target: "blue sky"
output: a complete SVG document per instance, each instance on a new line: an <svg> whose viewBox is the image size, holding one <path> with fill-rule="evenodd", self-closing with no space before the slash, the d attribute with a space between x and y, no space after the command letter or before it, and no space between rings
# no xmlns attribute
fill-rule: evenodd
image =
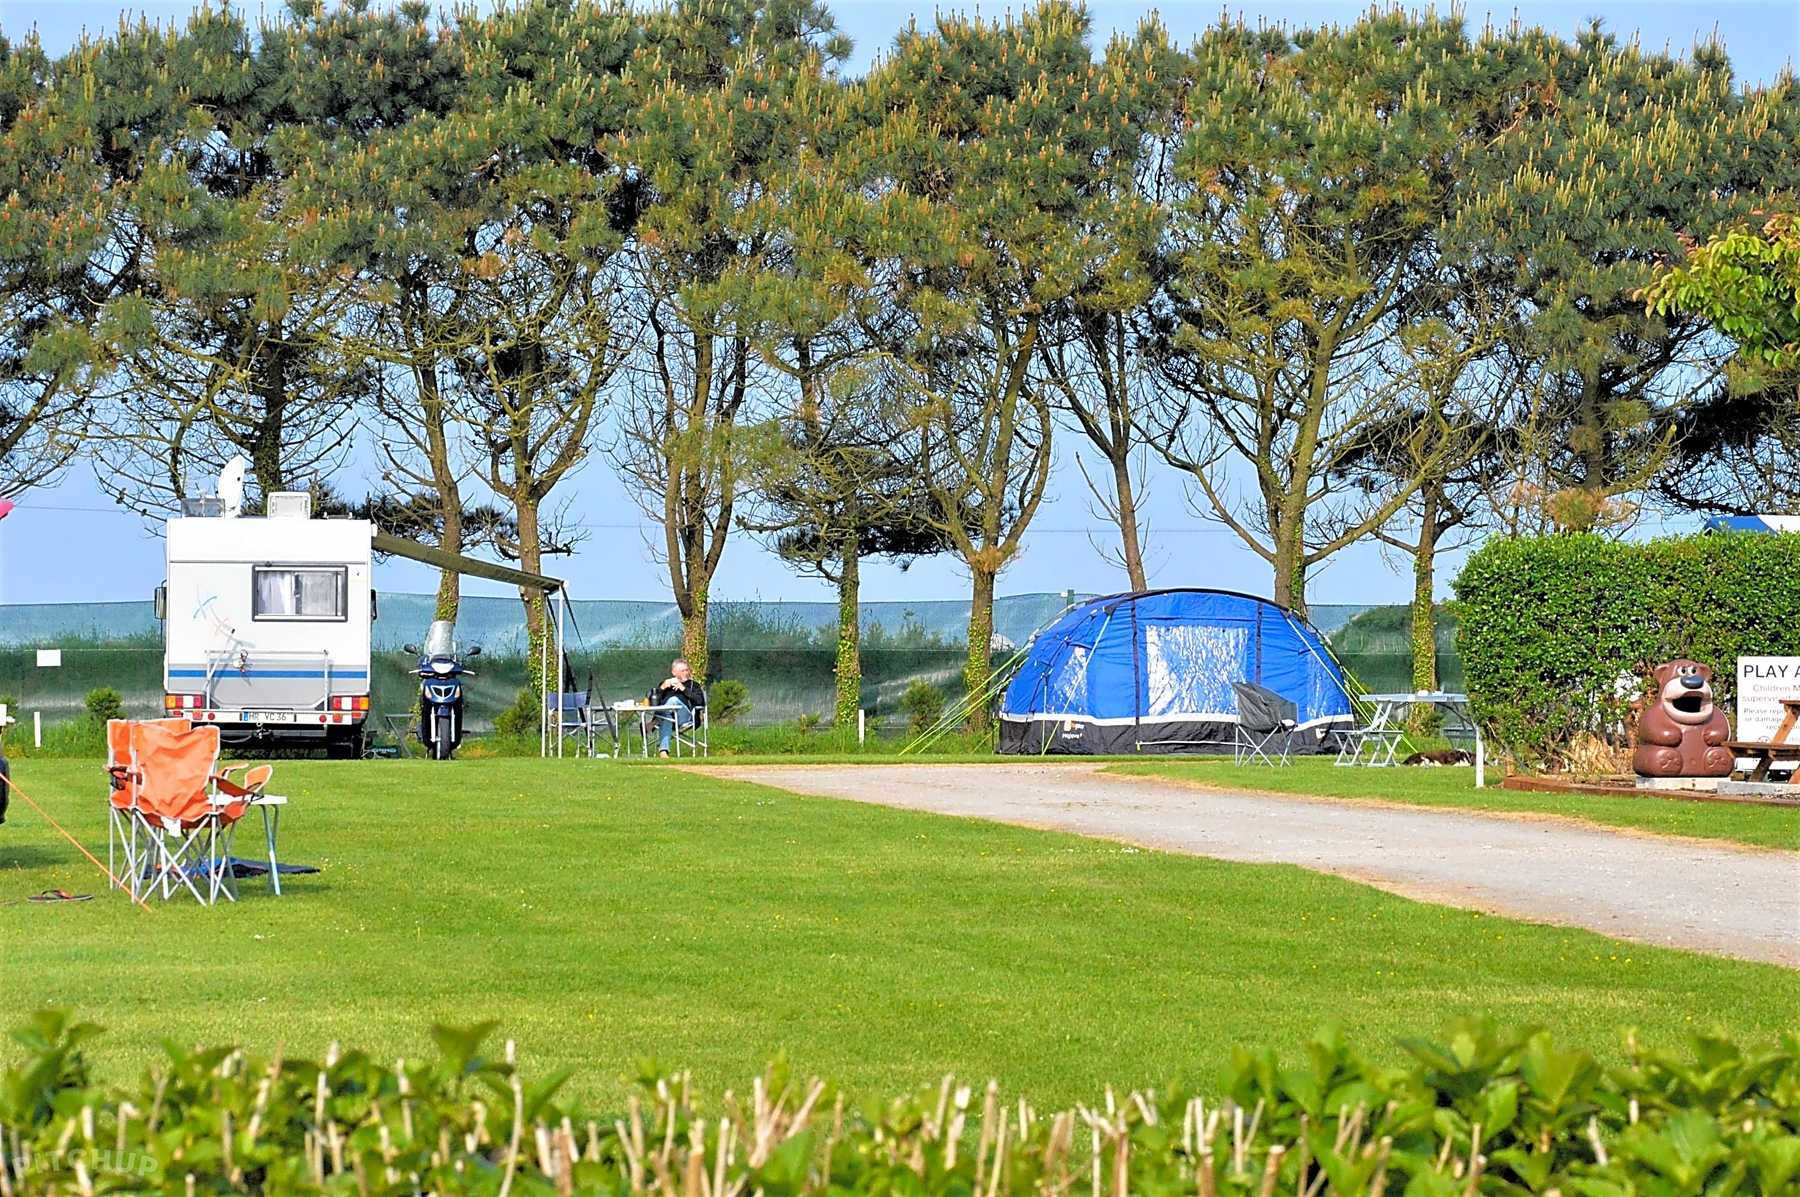
<svg viewBox="0 0 1800 1197"><path fill-rule="evenodd" d="M86 466L78 466L60 485L30 493L0 526L0 603L102 601L145 598L162 577L162 542L138 517L112 508ZM1568 33L1592 16L1623 37L1635 32L1645 47L1681 51L1714 34L1726 47L1742 80L1766 82L1800 56L1800 1L1734 0L1615 3L1540 2L1465 8L1471 22L1520 20ZM1025 551L1001 578L1000 593L1074 590L1101 592L1125 588L1124 574L1100 554L1116 537L1095 513L1075 457L1078 437L1064 435L1049 497L1028 534ZM590 536L573 557L551 566L580 598L667 599L667 574L649 553L650 529L604 459L597 458L567 485ZM1146 505L1152 585L1212 585L1267 594L1269 568L1228 531L1193 514L1178 476L1154 465L1147 471ZM1368 6L1359 0L1306 0L1296 3L1139 3L1132 0L1091 0L1097 39L1133 26L1147 12L1157 10L1178 40L1187 40L1224 10L1251 19L1302 25L1352 20ZM1401 602L1411 595L1411 564L1368 544L1344 551L1314 573L1309 595L1313 602ZM716 599L823 599L830 596L818 581L795 575L748 536L738 535L727 550L713 591ZM16 38L35 26L50 50L64 49L86 29L98 33L115 27L121 10L116 0L0 0L0 30ZM966 597L968 583L951 558L918 562L905 571L874 561L864 568L865 598L911 600ZM935 6L904 0L840 0L831 7L857 46L856 65L863 65L913 16L928 22ZM427 591L436 583L431 571L405 561L378 566L377 585L391 591ZM180 19L193 7L188 1L152 0L125 9L158 20ZM345 494L366 490L366 477L335 479ZM1452 553L1439 576L1444 590L1460 557ZM492 584L469 582L469 593L506 593ZM1002 13L1004 4L949 5ZM1697 520L1669 520L1671 531L1696 526ZM356 458L365 465L371 454L365 445Z"/></svg>

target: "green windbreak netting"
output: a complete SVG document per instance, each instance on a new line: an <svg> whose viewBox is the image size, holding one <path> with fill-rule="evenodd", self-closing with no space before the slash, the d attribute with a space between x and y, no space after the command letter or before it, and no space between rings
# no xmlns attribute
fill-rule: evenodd
<svg viewBox="0 0 1800 1197"><path fill-rule="evenodd" d="M147 602L0 605L0 699L54 723L81 714L85 693L101 685L119 689L131 714L148 715L161 710L161 630ZM742 681L752 704L744 723L785 723L809 713L828 717L832 707L837 609L834 602L714 602L710 612L708 677ZM912 681L924 679L953 699L960 695L968 601L866 602L861 609L865 705L875 726L900 723L899 698ZM565 631L571 675L577 689L590 689L609 700L639 696L663 677L681 642L679 614L672 603L572 599ZM513 598L467 597L462 602L457 625L458 642L485 650L466 692L471 729L483 732L526 684L525 630L521 603ZM1406 608L1316 604L1311 620L1365 685L1374 690L1410 688L1410 640ZM432 618L433 596L383 593L373 636L373 704L379 712L410 708L416 684L402 646L420 642ZM1008 655L1071 602L1091 596L1068 594L1020 594L995 601L996 652ZM1440 649L1445 685L1461 684L1445 628ZM59 649L60 665L39 667L38 649Z"/></svg>

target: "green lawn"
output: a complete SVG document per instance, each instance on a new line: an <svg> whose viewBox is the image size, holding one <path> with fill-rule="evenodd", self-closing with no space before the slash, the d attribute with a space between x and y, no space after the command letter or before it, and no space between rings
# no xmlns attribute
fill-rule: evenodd
<svg viewBox="0 0 1800 1197"><path fill-rule="evenodd" d="M1800 974L1423 905L1295 868L1209 862L1074 837L795 796L717 778L602 762L491 761L280 764L276 787L292 795L283 854L324 867L275 900L249 881L241 904L206 911L186 902L142 912L103 890L95 870L19 801L0 841L0 964L8 1021L40 1003L68 1004L111 1029L95 1059L112 1076L142 1061L165 1035L184 1042L236 1040L315 1053L334 1036L390 1056L423 1052L431 1022L498 1018L540 1074L569 1064L585 1097L612 1096L640 1057L690 1067L711 1090L740 1085L774 1053L868 1093L899 1092L953 1070L1051 1103L1092 1097L1103 1083L1131 1086L1217 1067L1236 1043L1273 1043L1288 1052L1328 1018L1374 1048L1472 1012L1543 1025L1610 1054L1628 1025L1659 1043L1711 1026L1769 1042L1800 1007ZM91 848L105 843L98 767L71 761L27 761L16 779ZM10 901L55 885L99 893L90 903L37 906Z"/></svg>
<svg viewBox="0 0 1800 1197"><path fill-rule="evenodd" d="M1132 762L1108 766L1114 772L1163 777L1197 784L1318 796L1519 813L1544 813L1659 834L1679 835L1788 849L1800 848L1800 808L1649 797L1620 797L1525 792L1500 789L1498 771L1489 771L1487 788L1475 789L1472 768L1337 768L1329 758L1300 759L1285 767L1237 765L1229 760Z"/></svg>

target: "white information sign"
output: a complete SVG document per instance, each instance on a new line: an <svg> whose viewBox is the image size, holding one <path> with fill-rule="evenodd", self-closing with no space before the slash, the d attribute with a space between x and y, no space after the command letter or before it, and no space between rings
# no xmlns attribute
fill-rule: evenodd
<svg viewBox="0 0 1800 1197"><path fill-rule="evenodd" d="M1737 666L1737 717L1733 725L1734 739L1767 742L1775 733L1784 715L1781 699L1800 697L1800 657L1738 657Z"/></svg>
<svg viewBox="0 0 1800 1197"><path fill-rule="evenodd" d="M39 648L36 653L37 667L49 668L60 667L62 660L61 649L47 649Z"/></svg>

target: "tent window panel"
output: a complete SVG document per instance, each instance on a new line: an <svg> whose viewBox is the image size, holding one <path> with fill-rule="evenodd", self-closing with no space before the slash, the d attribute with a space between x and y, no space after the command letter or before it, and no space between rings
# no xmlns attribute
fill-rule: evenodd
<svg viewBox="0 0 1800 1197"><path fill-rule="evenodd" d="M1327 715L1349 713L1349 701L1344 682L1338 677L1320 660L1308 659L1308 701L1303 710L1303 719L1319 718Z"/></svg>
<svg viewBox="0 0 1800 1197"><path fill-rule="evenodd" d="M1086 677L1090 651L1087 647L1071 644L1064 659L1048 680L1046 710L1052 712L1080 712L1086 710Z"/></svg>
<svg viewBox="0 0 1800 1197"><path fill-rule="evenodd" d="M252 618L259 620L339 621L347 619L347 571L343 568L311 569L284 567L258 567L253 569Z"/></svg>
<svg viewBox="0 0 1800 1197"><path fill-rule="evenodd" d="M1236 710L1231 683L1242 679L1250 631L1248 627L1152 624L1144 628L1144 655L1148 685L1147 716L1192 713L1222 713Z"/></svg>

